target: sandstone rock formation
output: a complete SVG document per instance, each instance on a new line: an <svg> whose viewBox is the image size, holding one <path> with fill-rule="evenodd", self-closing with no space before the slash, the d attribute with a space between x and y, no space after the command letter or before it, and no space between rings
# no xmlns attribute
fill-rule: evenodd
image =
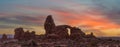
<svg viewBox="0 0 120 47"><path fill-rule="evenodd" d="M68 38L69 36L67 27L68 28L72 28L68 25L60 25L58 26L57 26L53 29L55 34L56 34L60 37L58 38Z"/></svg>
<svg viewBox="0 0 120 47"><path fill-rule="evenodd" d="M71 27L68 25L60 25L58 26L54 26L56 27L52 29L52 33L46 36L49 38L50 38L59 39L57 38L61 39L65 38L69 38L68 29L66 29Z"/></svg>
<svg viewBox="0 0 120 47"><path fill-rule="evenodd" d="M26 40L35 39L36 38L35 35L36 37L35 31L30 32L29 30L25 32L23 29L24 28L17 28L16 27L15 32L14 38L20 40Z"/></svg>
<svg viewBox="0 0 120 47"><path fill-rule="evenodd" d="M23 38L24 32L23 28L19 27L21 28L17 28L13 31L15 31L14 38L20 40Z"/></svg>
<svg viewBox="0 0 120 47"><path fill-rule="evenodd" d="M92 33L88 35L87 35L82 31L80 31L82 30L76 27L72 27L68 25L58 25L56 26L53 19L51 15L47 15L49 16L46 18L45 24L44 22L45 35L41 38L54 39L76 39L87 38L91 37L90 38L94 37L92 38L96 37L92 34L94 33ZM38 35L35 34L35 31L29 32L31 31L26 31L26 32L22 29L24 28L16 28L15 30L15 34L14 38L20 40L26 40L35 39L36 37L37 36L38 38ZM68 30L69 28L70 33L69 35ZM40 35L40 37L41 37L41 36Z"/></svg>
<svg viewBox="0 0 120 47"><path fill-rule="evenodd" d="M72 27L68 25L60 25L56 26L53 19L51 15L49 15L46 19L45 24L44 22L44 26L46 34L44 34L48 37L46 38L53 38L60 39L69 38L69 37L73 39L78 39L86 37L86 34L85 33L81 31L81 29L74 27ZM90 34L92 35L87 36L89 37L93 37L95 35ZM68 33L68 29L70 29L70 36Z"/></svg>
<svg viewBox="0 0 120 47"><path fill-rule="evenodd" d="M59 38L68 38L69 36L67 28L69 28L71 27L67 25L63 25L55 26L55 25L54 21L51 15L49 15L46 19L45 24L44 22L44 27L46 32L46 36L49 38L56 38L54 37Z"/></svg>
<svg viewBox="0 0 120 47"><path fill-rule="evenodd" d="M46 19L45 24L44 22L44 27L46 32L46 36L47 35L52 33L52 29L55 28L55 24L53 19L51 15L49 15Z"/></svg>
<svg viewBox="0 0 120 47"><path fill-rule="evenodd" d="M81 31L82 30L76 27L72 27L71 30L70 38L73 39L79 39L85 37L85 33Z"/></svg>

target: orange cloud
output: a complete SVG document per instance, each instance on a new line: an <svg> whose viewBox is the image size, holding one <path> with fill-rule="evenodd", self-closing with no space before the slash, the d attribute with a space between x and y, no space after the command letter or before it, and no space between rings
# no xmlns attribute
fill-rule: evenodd
<svg viewBox="0 0 120 47"><path fill-rule="evenodd" d="M105 17L101 17L104 15L100 14L102 15L97 15L95 11L95 14L91 14L85 13L78 14L73 12L74 13L70 12L66 12L56 11L52 11L55 13L63 17L65 17L65 20L69 20L66 22L71 25L76 25L77 26L82 24L85 25L91 26L93 28L103 29L107 29L116 28L120 27L119 25L111 21L109 21L111 20ZM67 17L76 17L74 19L70 19ZM100 13L100 12L99 11L99 13ZM98 27L99 27L100 28L98 28Z"/></svg>
<svg viewBox="0 0 120 47"><path fill-rule="evenodd" d="M86 12L78 14L74 12L69 12L65 11L67 12L57 11L51 11L54 12L56 14L58 14L61 18L63 23L64 20L67 24L74 26L80 26L84 25L88 26L92 29L100 31L100 33L102 33L106 36L115 36L115 34L120 34L120 32L116 32L119 30L116 30L120 28L120 25L117 24L109 19L110 18L105 17L105 15L104 15L100 12L95 11L97 12L86 13ZM115 32L110 34L111 31L109 30L114 29L114 31L117 31ZM98 33L99 32L94 32L98 34L96 35L99 36L100 36ZM91 13L92 13L92 14L91 15ZM89 30L89 29L88 28L88 30Z"/></svg>

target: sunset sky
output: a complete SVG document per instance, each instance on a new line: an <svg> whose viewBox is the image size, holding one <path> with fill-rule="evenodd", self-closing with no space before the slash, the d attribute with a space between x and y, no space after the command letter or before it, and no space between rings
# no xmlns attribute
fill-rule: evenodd
<svg viewBox="0 0 120 47"><path fill-rule="evenodd" d="M120 36L120 0L0 0L0 34L14 34L14 29L18 27L23 27L25 30L36 31L36 34L44 34L44 29L43 27L45 19L48 15L53 15L54 20L56 24L56 25L60 25L67 24L69 25L78 27L86 33L86 34L92 32L97 36L100 37L104 37L108 36L113 37L113 36L117 37Z"/></svg>

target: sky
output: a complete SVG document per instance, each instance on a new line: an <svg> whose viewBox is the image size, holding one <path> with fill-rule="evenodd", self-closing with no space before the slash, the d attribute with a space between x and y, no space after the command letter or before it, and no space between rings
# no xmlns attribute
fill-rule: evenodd
<svg viewBox="0 0 120 47"><path fill-rule="evenodd" d="M79 28L84 32L87 34L91 33L92 31L96 36L101 37L107 37L105 36L112 37L119 37L120 35L120 8L119 3L120 5L120 0L0 0L0 34L14 34L14 29L19 27L23 27L25 31L27 30L32 31L36 31L36 34L43 34L45 33L44 28L44 23L45 19L48 15L52 15L57 26L58 25L62 25L66 24L74 27L74 26Z"/></svg>

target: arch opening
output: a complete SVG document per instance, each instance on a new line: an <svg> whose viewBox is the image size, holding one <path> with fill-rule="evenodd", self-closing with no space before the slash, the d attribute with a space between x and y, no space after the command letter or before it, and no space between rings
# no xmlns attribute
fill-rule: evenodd
<svg viewBox="0 0 120 47"><path fill-rule="evenodd" d="M68 32L68 36L69 34L70 36L71 32L70 28L67 28Z"/></svg>

